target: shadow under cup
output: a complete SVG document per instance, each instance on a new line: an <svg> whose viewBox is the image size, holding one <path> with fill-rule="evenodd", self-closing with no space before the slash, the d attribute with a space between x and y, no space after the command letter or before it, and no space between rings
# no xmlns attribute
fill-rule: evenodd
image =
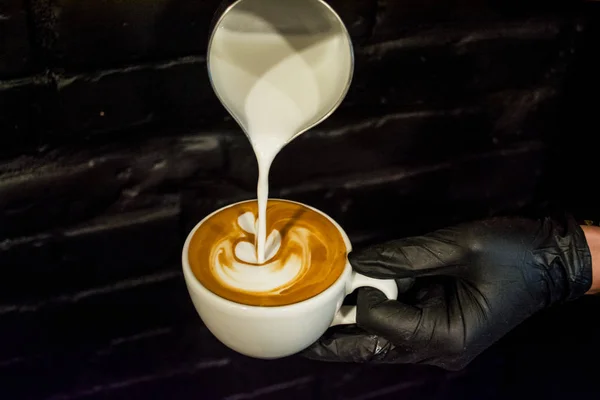
<svg viewBox="0 0 600 400"><path fill-rule="evenodd" d="M216 294L200 282L195 275L190 264L190 244L197 230L212 217L228 209L257 201L249 201L232 204L213 213L200 222L189 234L183 248L182 258L183 272L187 288L193 303L201 319L214 336L228 347L242 354L256 358L269 359L284 357L300 352L312 344L331 326L337 324L355 323L356 306L340 312L344 298L359 286L371 286L380 289L390 298L396 299L397 289L394 281L385 281L368 278L353 272L346 256L351 250L351 244L345 232L335 221L325 214L309 206L292 201L271 199L269 200L303 207L322 216L336 228L346 246L346 250L343 255L343 264L338 275L328 287L311 297L292 304L277 306L264 306L244 304L229 300Z"/></svg>

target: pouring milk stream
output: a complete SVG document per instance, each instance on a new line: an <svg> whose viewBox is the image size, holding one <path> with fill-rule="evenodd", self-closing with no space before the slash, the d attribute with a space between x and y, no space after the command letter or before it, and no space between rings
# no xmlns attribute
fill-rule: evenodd
<svg viewBox="0 0 600 400"><path fill-rule="evenodd" d="M268 233L266 216L269 187L268 179L271 166L279 151L294 138L327 118L338 106L347 92L353 74L353 61L352 46L348 33L341 20L329 6L320 0L240 0L232 5L223 15L216 26L209 47L208 64L213 88L223 104L244 130L252 145L257 159L259 174L257 188L258 210L256 233L255 254L248 255L254 263L264 264Z"/></svg>

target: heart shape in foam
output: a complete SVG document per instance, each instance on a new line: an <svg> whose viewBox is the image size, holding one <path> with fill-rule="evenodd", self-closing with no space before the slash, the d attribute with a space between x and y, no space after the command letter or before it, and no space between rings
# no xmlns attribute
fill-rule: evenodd
<svg viewBox="0 0 600 400"><path fill-rule="evenodd" d="M247 241L240 241L235 248L235 254L237 258L248 264L258 264L256 245ZM265 249L265 263L268 263L278 252L281 246L282 239L279 231L273 230L267 237ZM238 217L238 225L246 232L255 236L256 238L257 226L258 222L253 213L251 212L246 212Z"/></svg>
<svg viewBox="0 0 600 400"><path fill-rule="evenodd" d="M256 246L248 240L241 240L233 247L231 241L223 240L211 253L216 254L213 271L222 283L230 287L249 292L258 292L276 294L283 290L301 273L303 265L309 265L302 260L310 260L310 254L306 253L306 249L301 246L302 250L299 254L292 254L282 257L279 251L283 252L282 245L282 238L278 230L273 230L269 235L266 242L266 262L259 265L257 261ZM256 236L256 230L257 221L252 212L246 212L238 217L237 222L239 229L248 234ZM302 243L305 235L302 229L297 232L288 232L289 239L295 242ZM228 259L225 255L230 254L232 249L235 256Z"/></svg>

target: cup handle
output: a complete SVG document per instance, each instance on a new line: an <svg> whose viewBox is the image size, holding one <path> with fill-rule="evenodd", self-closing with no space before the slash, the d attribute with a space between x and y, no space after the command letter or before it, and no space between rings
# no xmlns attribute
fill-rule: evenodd
<svg viewBox="0 0 600 400"><path fill-rule="evenodd" d="M391 300L396 300L398 296L398 288L395 280L384 280L371 278L353 271L351 279L346 291L346 295L350 294L359 287L372 287L381 291ZM357 306L342 306L335 316L331 326L352 324L356 324L356 318Z"/></svg>

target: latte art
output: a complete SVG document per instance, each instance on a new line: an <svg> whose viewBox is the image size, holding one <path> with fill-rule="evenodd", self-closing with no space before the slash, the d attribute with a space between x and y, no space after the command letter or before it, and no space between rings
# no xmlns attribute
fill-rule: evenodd
<svg viewBox="0 0 600 400"><path fill-rule="evenodd" d="M319 213L298 204L279 200L269 200L267 214L269 223L264 262L258 263L256 247L257 216L257 202L253 201L239 204L221 211L204 222L193 236L190 246L190 261L193 272L201 283L216 294L227 299L249 305L283 305L305 300L319 293L331 285L341 274L346 264L346 243L333 223Z"/></svg>
<svg viewBox="0 0 600 400"><path fill-rule="evenodd" d="M230 251L234 244L230 238L221 241L211 254L211 263L214 267L214 271L222 282L232 287L250 292L261 292L280 293L297 280L310 263L310 253L307 248L311 233L306 229L293 226L287 233L285 247L289 249L293 247L296 252L281 251L282 241L279 231L273 230L268 236L266 248L266 262L261 265L257 265L257 249L251 242L256 240L256 220L252 212L247 212L239 217L237 223L243 232L243 237L238 238L234 252Z"/></svg>

